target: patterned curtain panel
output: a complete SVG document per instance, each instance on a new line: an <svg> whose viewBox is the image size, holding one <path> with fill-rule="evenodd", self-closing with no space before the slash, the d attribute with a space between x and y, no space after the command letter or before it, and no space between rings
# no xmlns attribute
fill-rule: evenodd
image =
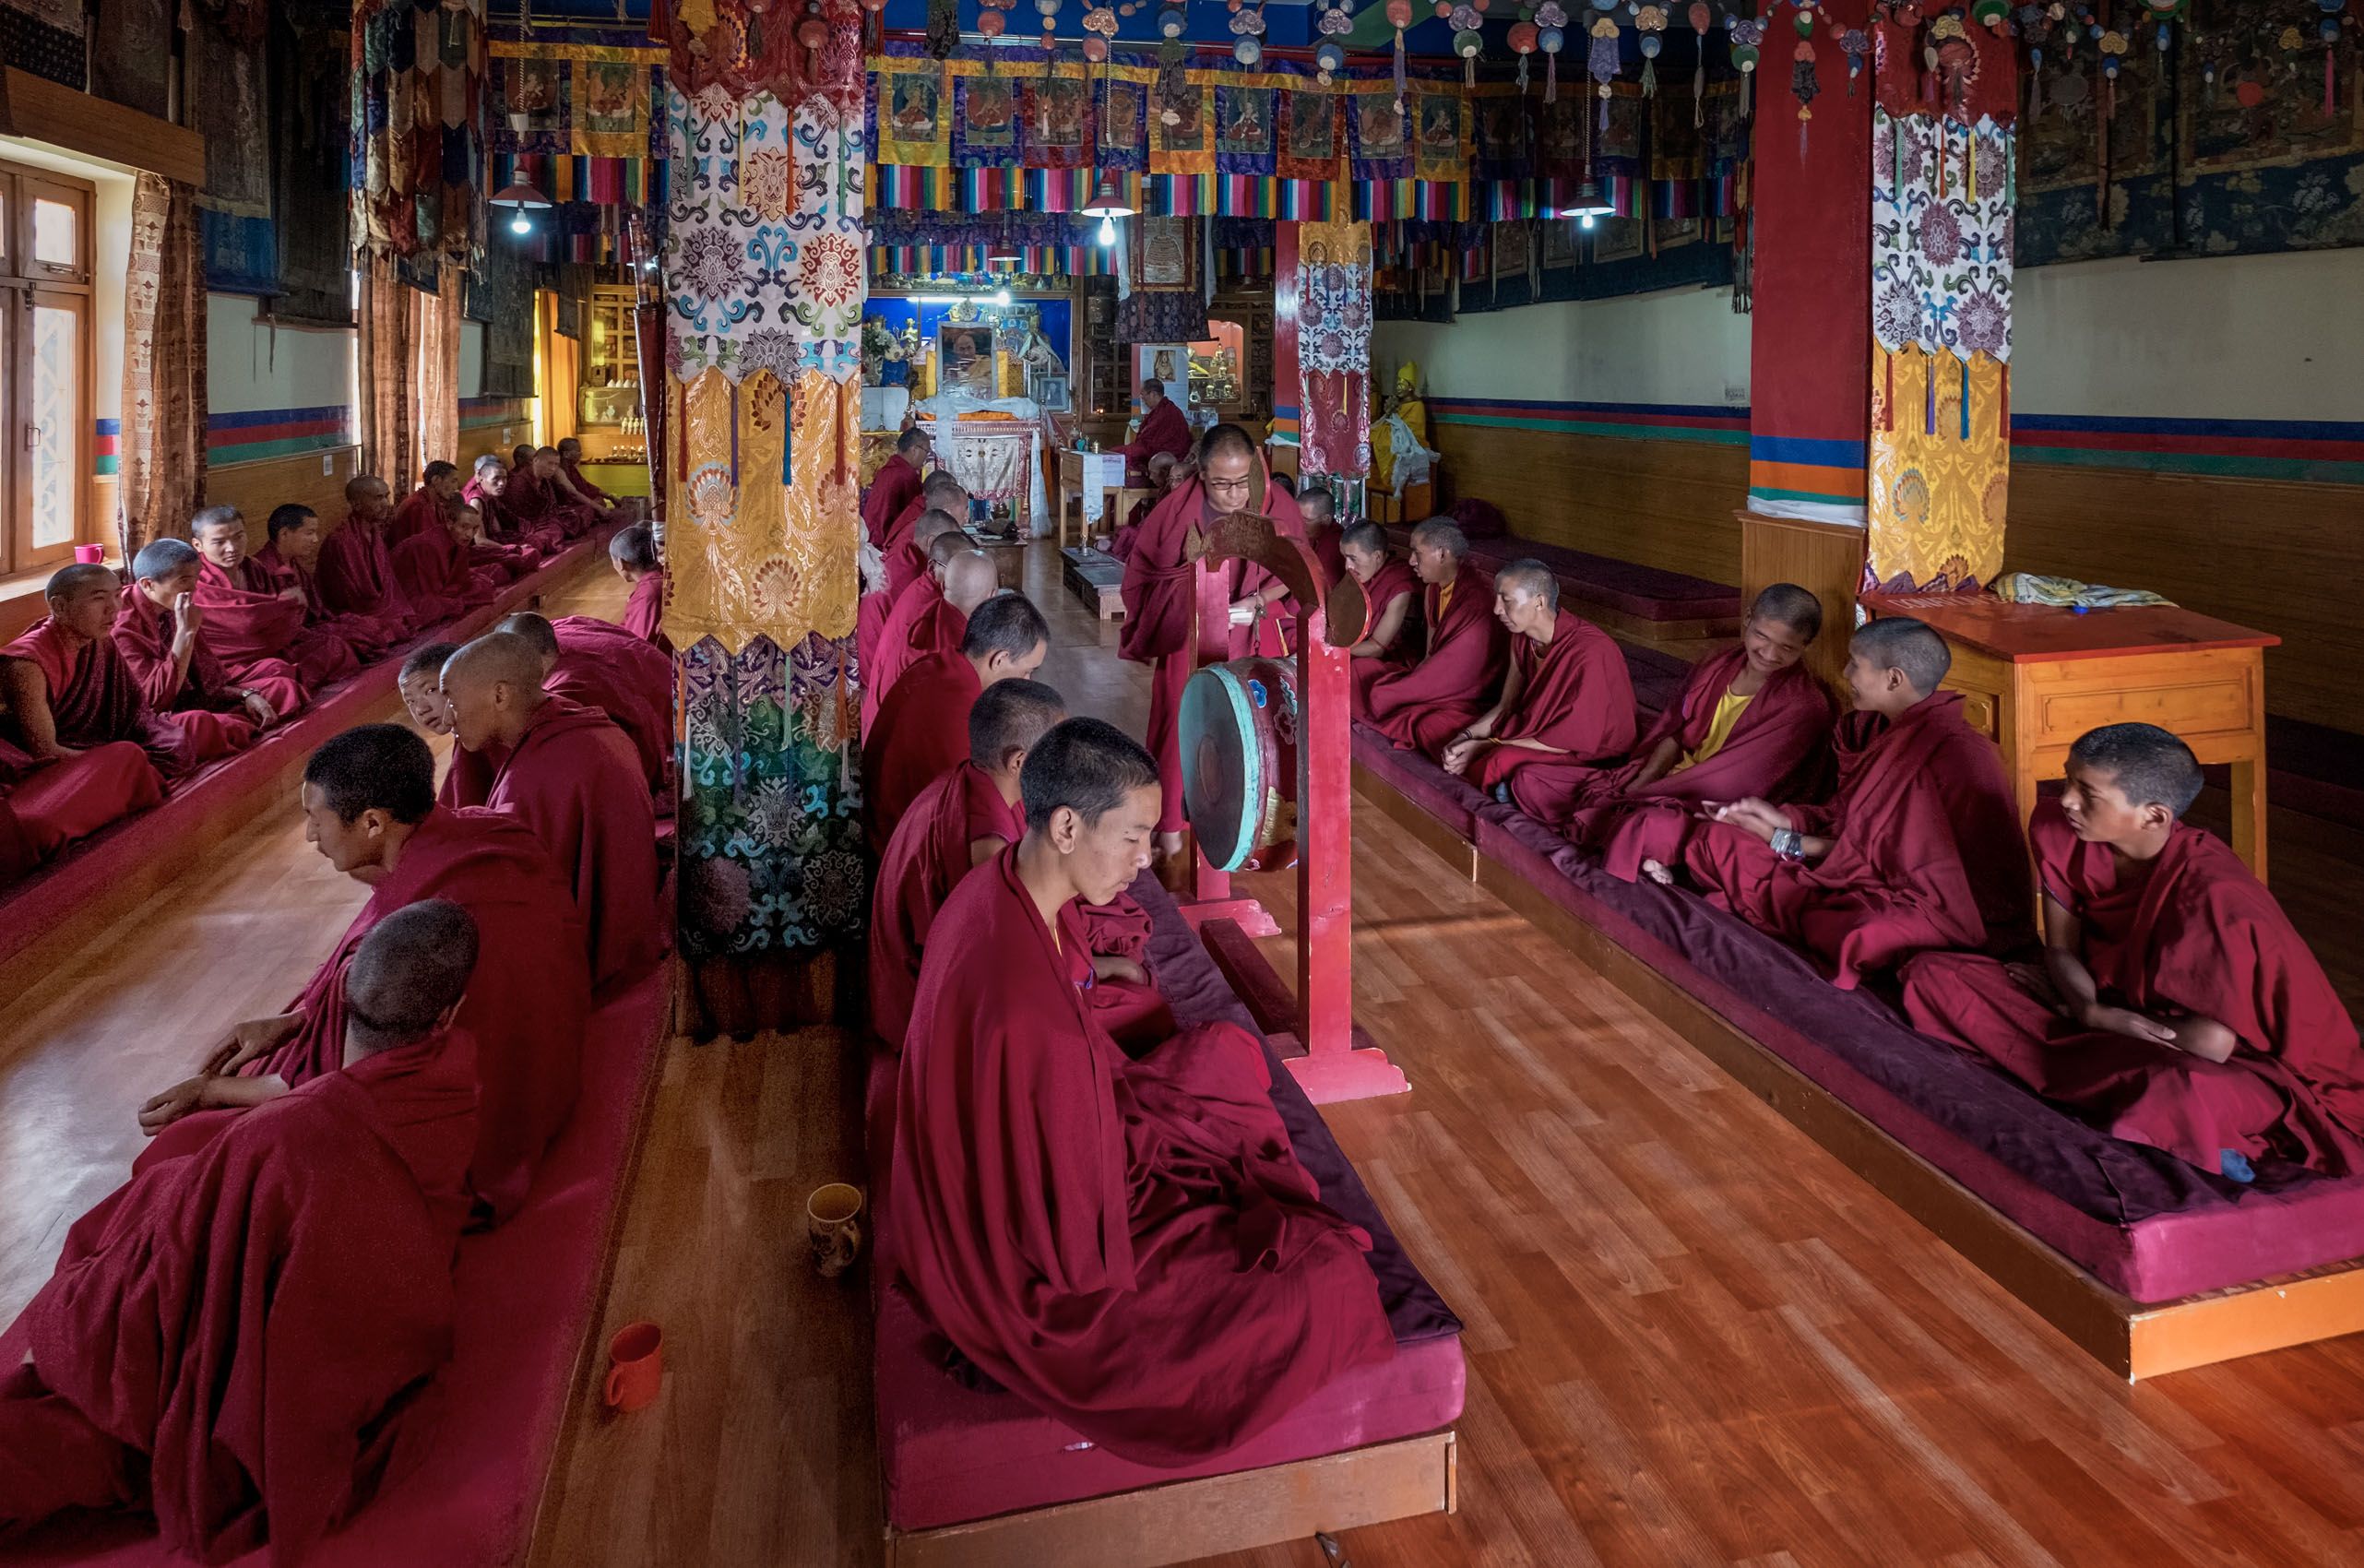
<svg viewBox="0 0 2364 1568"><path fill-rule="evenodd" d="M1351 479L1364 477L1370 467L1368 375L1372 323L1372 245L1369 223L1304 223L1299 232L1298 324L1302 464L1305 472Z"/></svg>
<svg viewBox="0 0 2364 1568"><path fill-rule="evenodd" d="M358 338L361 434L363 471L383 478L398 497L405 492L420 466L411 444L417 433L413 394L414 335L417 315L412 303L421 293L403 279L397 263L389 256L373 255L363 262Z"/></svg>
<svg viewBox="0 0 2364 1568"><path fill-rule="evenodd" d="M416 315L415 340L418 433L413 453L414 468L421 470L429 460L457 460L458 443L459 362L463 319L463 277L458 267L443 268L438 291L434 295L410 290ZM415 470L398 480L386 476L398 497L417 480Z"/></svg>
<svg viewBox="0 0 2364 1568"><path fill-rule="evenodd" d="M125 357L119 467L120 537L126 557L158 536L185 537L188 518L204 501L208 424L206 293L198 245L195 190L144 172L136 180L126 294Z"/></svg>
<svg viewBox="0 0 2364 1568"><path fill-rule="evenodd" d="M361 0L354 9L350 47L353 101L350 177L356 244L371 250L401 255L441 255L464 262L485 240L486 160L481 98L486 59L484 0L451 0L423 8L406 0Z"/></svg>

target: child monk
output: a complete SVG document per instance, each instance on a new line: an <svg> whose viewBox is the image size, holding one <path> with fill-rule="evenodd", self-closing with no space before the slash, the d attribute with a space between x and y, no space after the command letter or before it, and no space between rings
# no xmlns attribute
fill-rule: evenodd
<svg viewBox="0 0 2364 1568"><path fill-rule="evenodd" d="M512 471L505 496L505 505L511 517L529 529L554 524L570 540L586 533L598 525L601 514L565 487L556 448L544 446L534 449L529 460L520 462Z"/></svg>
<svg viewBox="0 0 2364 1568"><path fill-rule="evenodd" d="M1883 617L1855 633L1846 673L1856 710L1838 730L1839 789L1827 805L1781 807L1756 797L1706 806L1714 820L1689 837L1681 863L1715 903L1772 934L1804 947L1835 969L1835 983L1845 990L1924 949L2008 950L2027 930L2028 875L2014 800L1994 744L1963 721L1960 694L1938 690L1952 660L1942 636L1917 619ZM1666 869L1650 861L1641 869L1656 880L1668 880Z"/></svg>
<svg viewBox="0 0 2364 1568"><path fill-rule="evenodd" d="M934 654L956 652L965 634L968 614L1000 590L999 569L991 557L972 546L966 533L955 526L944 526L927 545L930 568L903 590L883 627L873 662L865 668L861 713L865 732L874 724L878 708L897 680L913 664ZM922 530L940 514L932 512L921 521Z"/></svg>
<svg viewBox="0 0 2364 1568"><path fill-rule="evenodd" d="M2271 895L2221 839L2180 820L2202 788L2201 766L2181 740L2151 724L2120 723L2086 732L2071 748L2062 795L2037 804L2028 826L2043 892L2046 942L2041 964L2006 965L1971 954L1925 953L1905 969L1905 1006L1915 1027L1989 1062L2115 1136L2159 1148L2196 1167L2246 1182L2266 1158L2343 1177L2364 1169L2364 1061L2356 1027L2327 977Z"/></svg>
<svg viewBox="0 0 2364 1568"><path fill-rule="evenodd" d="M56 1269L10 1333L29 1344L29 1358L0 1372L0 1534L72 1508L151 1513L164 1549L194 1562L223 1562L266 1545L274 1562L297 1562L367 1500L388 1455L404 1401L450 1357L454 1327L453 1262L466 1209L461 1183L478 1119L471 1042L449 1026L477 964L476 934L469 917L450 903L424 902L383 921L351 957L339 1065L261 1110L216 1123L185 1154L149 1161L71 1228Z"/></svg>
<svg viewBox="0 0 2364 1568"><path fill-rule="evenodd" d="M303 687L314 691L350 674L359 667L354 648L336 635L311 627L307 598L300 583L278 581L251 557L249 532L244 517L234 506L221 505L201 508L191 520L192 541L201 559L193 594L206 616L205 638L233 683L267 679L291 668Z"/></svg>
<svg viewBox="0 0 2364 1568"><path fill-rule="evenodd" d="M1416 661L1399 669L1379 659L1353 664L1355 717L1377 728L1399 747L1438 755L1452 738L1488 711L1495 702L1508 665L1508 638L1494 612L1491 589L1466 565L1468 540L1456 524L1438 517L1417 526L1412 534L1412 566L1423 584L1424 647Z"/></svg>
<svg viewBox="0 0 2364 1568"><path fill-rule="evenodd" d="M666 581L652 527L637 522L621 529L611 538L609 549L612 566L630 588L623 625L628 633L652 644L670 656L674 650L661 629Z"/></svg>
<svg viewBox="0 0 2364 1568"><path fill-rule="evenodd" d="M1236 1448L1348 1370L1388 1360L1393 1340L1364 1253L1369 1237L1322 1206L1271 1106L1265 1053L1254 1039L1230 1024L1199 1025L1130 1058L1100 1028L1086 998L1093 963L1078 908L1115 898L1150 861L1160 800L1158 767L1145 748L1102 720L1066 720L1038 742L1021 771L1025 837L961 881L937 915L923 958L897 1088L889 1206L882 1220L921 1314L992 1381L1111 1452L1139 1464L1175 1466Z"/></svg>
<svg viewBox="0 0 2364 1568"><path fill-rule="evenodd" d="M1448 770L1498 799L1508 799L1530 775L1540 776L1540 790L1552 790L1557 776L1625 753L1637 731L1630 673L1619 645L1597 627L1560 607L1558 580L1541 563L1528 558L1507 564L1495 576L1495 616L1511 636L1512 656L1501 695L1491 708L1445 742L1437 759Z"/></svg>
<svg viewBox="0 0 2364 1568"><path fill-rule="evenodd" d="M1695 665L1681 692L1622 763L1583 769L1528 770L1512 782L1512 800L1529 816L1559 830L1574 843L1600 852L1604 869L1628 882L1637 879L1643 861L1675 861L1703 802L1760 798L1781 802L1814 789L1825 766L1834 705L1826 687L1800 659L1821 628L1822 606L1812 592L1785 582L1767 587L1751 604L1739 645Z"/></svg>
<svg viewBox="0 0 2364 1568"><path fill-rule="evenodd" d="M1343 530L1338 546L1342 567L1361 586L1367 609L1362 636L1348 650L1354 660L1383 660L1398 669L1409 663L1411 637L1405 636L1410 612L1419 596L1419 587L1408 566L1393 557L1384 529L1373 522L1359 521ZM1363 666L1352 666L1359 674Z"/></svg>
<svg viewBox="0 0 2364 1568"><path fill-rule="evenodd" d="M296 502L275 507L267 523L267 543L251 558L253 566L277 592L294 587L303 597L307 626L345 642L361 663L370 664L407 638L403 618L395 614L365 615L336 612L328 603L316 574L325 540L320 520L312 509Z"/></svg>
<svg viewBox="0 0 2364 1568"><path fill-rule="evenodd" d="M266 730L303 707L310 696L293 667L275 659L249 662L244 676L233 680L206 635L207 613L195 592L202 560L193 547L176 539L159 539L143 547L132 560L133 582L122 588L111 636L148 707L159 713L196 712L239 715Z"/></svg>
<svg viewBox="0 0 2364 1568"><path fill-rule="evenodd" d="M873 852L883 853L899 821L924 789L968 757L968 714L982 690L1003 680L1031 678L1047 655L1048 626L1038 609L1021 594L1004 592L988 600L969 618L959 652L921 659L898 680L864 742L862 768Z"/></svg>

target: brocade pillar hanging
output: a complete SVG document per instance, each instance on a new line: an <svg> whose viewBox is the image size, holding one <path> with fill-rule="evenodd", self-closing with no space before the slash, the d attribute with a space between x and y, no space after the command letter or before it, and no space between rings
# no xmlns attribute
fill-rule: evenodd
<svg viewBox="0 0 2364 1568"><path fill-rule="evenodd" d="M866 291L864 110L857 0L829 0L815 16L718 0L695 35L677 9L667 109L672 181L661 267L668 327L664 450L655 456L667 498L665 632L682 655L687 760L679 831L682 947L692 960L797 957L858 934L869 904L860 813L858 671L852 640L859 591L860 324ZM729 1011L710 964L699 970L709 1016Z"/></svg>
<svg viewBox="0 0 2364 1568"><path fill-rule="evenodd" d="M2011 40L1953 12L1916 25L1882 20L1873 29L1876 87L1871 163L1871 372L1865 588L1891 592L1978 592L2002 571L2009 481L2009 396L2015 166L2015 57Z"/></svg>
<svg viewBox="0 0 2364 1568"><path fill-rule="evenodd" d="M1363 478L1370 467L1368 383L1372 321L1372 244L1368 222L1303 223L1298 228L1297 341L1301 431L1301 471L1352 481Z"/></svg>

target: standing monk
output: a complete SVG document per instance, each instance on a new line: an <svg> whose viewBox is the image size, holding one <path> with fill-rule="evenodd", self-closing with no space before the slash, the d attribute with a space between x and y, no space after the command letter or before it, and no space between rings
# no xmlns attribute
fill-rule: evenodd
<svg viewBox="0 0 2364 1568"><path fill-rule="evenodd" d="M276 590L294 587L303 594L307 626L345 642L362 664L372 663L406 639L399 616L344 614L335 612L328 604L315 574L325 540L318 517L311 508L292 502L275 508L267 521L268 542L252 558L252 564Z"/></svg>
<svg viewBox="0 0 2364 1568"><path fill-rule="evenodd" d="M1168 399L1161 381L1151 377L1141 383L1138 394L1145 412L1134 441L1111 450L1125 458L1128 485L1136 487L1142 483L1150 457L1162 453L1179 462L1189 455L1193 445L1187 416L1180 406Z"/></svg>
<svg viewBox="0 0 2364 1568"><path fill-rule="evenodd" d="M925 466L931 456L933 439L926 429L915 423L903 430L897 438L896 451L880 466L861 501L861 516L873 539L884 551L891 525L921 493Z"/></svg>
<svg viewBox="0 0 2364 1568"><path fill-rule="evenodd" d="M1700 662L1674 699L1621 765L1555 772L1548 790L1525 775L1513 783L1513 798L1527 814L1601 854L1604 869L1631 883L1645 860L1674 861L1703 802L1756 797L1780 802L1814 788L1826 765L1833 708L1828 690L1800 659L1822 626L1821 602L1806 588L1782 582L1764 588L1752 603L1739 646Z"/></svg>
<svg viewBox="0 0 2364 1568"><path fill-rule="evenodd" d="M1255 445L1239 425L1218 424L1208 430L1201 442L1195 473L1178 483L1143 523L1125 569L1122 590L1125 614L1118 646L1123 658L1154 666L1146 738L1164 781L1158 845L1161 859L1179 855L1183 842L1182 780L1179 731L1181 698L1197 657L1195 565L1185 552L1192 535L1224 517L1245 511L1271 517L1277 533L1302 537L1302 525L1295 498L1266 473Z"/></svg>
<svg viewBox="0 0 2364 1568"><path fill-rule="evenodd" d="M395 572L383 528L391 509L386 481L373 475L359 475L345 485L348 517L323 545L318 571L322 591L330 608L340 613L365 615L399 623L410 635L458 616L460 605L441 600L415 601L406 595Z"/></svg>
<svg viewBox="0 0 2364 1568"><path fill-rule="evenodd" d="M661 956L665 943L659 903L655 820L648 790L633 744L607 716L541 690L541 659L532 644L512 634L494 633L464 646L445 666L441 680L459 747L481 756L500 749L483 800L467 802L510 813L532 827L569 880L588 931L593 986L602 988L640 977Z"/></svg>
<svg viewBox="0 0 2364 1568"><path fill-rule="evenodd" d="M1099 1027L1084 996L1093 968L1077 906L1113 899L1150 861L1159 805L1159 768L1141 745L1103 722L1075 718L1042 737L1022 769L1025 838L962 881L938 913L923 959L897 1086L888 1225L897 1265L924 1319L989 1378L1102 1447L1135 1463L1173 1467L1226 1452L1265 1430L1342 1373L1391 1358L1393 1336L1365 1254L1370 1238L1323 1206L1272 1106L1265 1053L1255 1039L1228 1024L1199 1025L1132 1059Z"/></svg>
<svg viewBox="0 0 2364 1568"><path fill-rule="evenodd" d="M1007 593L987 600L969 619L959 652L923 659L904 674L882 706L877 723L866 738L863 752L865 791L870 813L869 837L873 852L882 854L904 812L925 788L968 755L968 723L970 707L986 687L1003 680L1032 677L1047 655L1048 626L1038 609L1021 594Z"/></svg>
<svg viewBox="0 0 2364 1568"><path fill-rule="evenodd" d="M665 592L664 572L658 552L653 529L647 523L635 523L619 529L610 540L611 564L630 588L623 625L627 633L651 644L669 656L674 651L661 626Z"/></svg>
<svg viewBox="0 0 2364 1568"><path fill-rule="evenodd" d="M1638 729L1629 671L1620 646L1598 628L1560 607L1557 579L1540 562L1529 559L1506 564L1495 577L1495 612L1514 645L1502 695L1493 707L1445 744L1439 759L1446 769L1499 799L1552 792L1562 776L1625 754Z"/></svg>
<svg viewBox="0 0 2364 1568"><path fill-rule="evenodd" d="M89 783L90 796L78 803L77 818L94 826L157 802L156 782L132 766L121 744L134 745L163 780L185 777L203 764L250 746L257 730L253 711L218 712L197 709L159 714L145 699L138 679L111 635L121 606L114 571L96 564L77 564L58 570L44 588L49 615L0 651L0 683L5 684L14 742L32 757L73 765L73 778ZM202 618L191 604L188 615Z"/></svg>
<svg viewBox="0 0 2364 1568"><path fill-rule="evenodd" d="M673 737L674 672L671 659L613 624L586 617L564 617L555 623L534 612L522 612L503 619L496 630L519 636L533 645L543 671L542 688L550 694L606 713L631 740L653 795L666 796Z"/></svg>
<svg viewBox="0 0 2364 1568"><path fill-rule="evenodd" d="M201 561L194 548L178 540L160 539L142 548L133 560L133 583L120 590L118 613L110 633L148 707L160 713L196 712L242 715L266 730L301 708L309 697L293 668L275 659L250 664L246 677L233 682L205 635L206 612L194 595Z"/></svg>
<svg viewBox="0 0 2364 1568"><path fill-rule="evenodd" d="M1485 586L1466 564L1467 540L1458 526L1440 517L1420 524L1412 532L1412 567L1424 584L1425 647L1417 662L1400 670L1376 659L1353 667L1356 717L1376 727L1400 748L1440 753L1445 741L1486 712L1493 703L1508 662L1508 643Z"/></svg>
<svg viewBox="0 0 2364 1568"><path fill-rule="evenodd" d="M336 870L372 889L338 946L284 1012L241 1023L209 1051L197 1075L157 1095L142 1108L141 1124L153 1136L196 1111L247 1109L335 1069L350 1012L348 968L370 932L397 911L428 899L449 900L471 917L483 947L483 982L471 988L457 1021L474 1041L483 1111L470 1169L472 1189L495 1220L507 1218L522 1203L545 1149L573 1111L590 991L587 936L564 875L530 828L500 812L439 809L434 801L434 758L423 740L395 724L360 726L326 742L307 763L301 797L307 839Z"/></svg>
<svg viewBox="0 0 2364 1568"><path fill-rule="evenodd" d="M913 663L934 653L957 651L969 612L999 590L999 570L990 557L972 547L965 532L946 521L928 545L929 569L903 589L882 630L873 662L865 667L861 719L865 732L874 722L878 707L897 679ZM921 520L922 529L942 514L932 512Z"/></svg>
<svg viewBox="0 0 2364 1568"><path fill-rule="evenodd" d="M248 528L237 508L226 505L203 508L191 518L192 540L201 558L194 594L206 617L206 642L222 660L226 674L233 682L263 681L291 668L304 687L314 691L353 672L359 664L353 648L336 635L310 627L308 600L300 583L275 581L271 573L248 557Z"/></svg>
<svg viewBox="0 0 2364 1568"><path fill-rule="evenodd" d="M438 459L424 466L422 484L395 508L384 531L389 548L398 548L413 536L443 523L449 517L461 487L461 477L456 464Z"/></svg>
<svg viewBox="0 0 2364 1568"><path fill-rule="evenodd" d="M1916 1028L1987 1061L2115 1136L2162 1149L2198 1168L2246 1182L2266 1158L2343 1177L2364 1170L2364 1057L2354 1023L2327 977L2271 895L2221 840L2180 820L2203 785L2200 765L2181 740L2152 725L2127 722L2088 731L2072 747L2061 797L2037 804L2028 827L2043 888L2046 945L2041 965L2011 964L1964 953L1925 953L1905 969L1905 1008Z"/></svg>
<svg viewBox="0 0 2364 1568"><path fill-rule="evenodd" d="M55 1271L18 1320L30 1358L0 1373L0 1533L72 1508L151 1512L165 1548L194 1561L221 1562L267 1545L273 1562L297 1562L367 1500L392 1450L404 1402L449 1359L455 1328L454 1259L467 1207L457 1200L477 1117L468 1038L448 1026L478 958L469 917L448 904L426 903L384 923L352 958L350 1019L336 1047L341 1066L252 1114L232 1119L180 1157L151 1160L72 1227Z"/></svg>
<svg viewBox="0 0 2364 1568"><path fill-rule="evenodd" d="M1777 937L1805 947L1835 969L1835 984L1852 990L1865 973L1889 968L1922 949L2008 949L2027 930L2027 866L2012 791L1994 744L1963 721L1960 694L1938 690L1952 659L1942 636L1921 622L1899 616L1874 621L1855 633L1846 673L1856 708L1835 737L1841 782L1828 805L1778 807L1755 797L1709 808L1715 820L1689 837L1682 862L1714 903ZM1646 861L1643 872L1663 882L1666 869Z"/></svg>

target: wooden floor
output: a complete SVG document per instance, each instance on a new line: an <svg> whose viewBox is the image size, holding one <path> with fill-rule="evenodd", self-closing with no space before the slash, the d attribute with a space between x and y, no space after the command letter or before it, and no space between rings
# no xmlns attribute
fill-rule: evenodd
<svg viewBox="0 0 2364 1568"><path fill-rule="evenodd" d="M2364 1340L2338 1341L2129 1386L2115 1381L1561 949L1363 810L1355 841L1360 1020L1412 1076L1410 1096L1330 1110L1329 1121L1412 1253L1467 1322L1470 1392L1460 1431L1460 1512L1348 1533L1341 1544L1357 1568L1465 1564L1975 1565L2364 1562ZM852 1172L858 1074L847 1038L816 1030L744 1045L672 1046L611 1298L611 1324L653 1316L666 1330L668 1381L658 1405L631 1418L582 1417L535 1557L551 1565L867 1564L879 1561L880 1505L871 1429L866 1297L859 1276L824 1284L805 1265L801 1204L812 1186ZM48 1265L58 1225L120 1172L129 1109L160 1073L195 1055L216 1023L282 999L332 938L337 891L285 827L242 846L242 867L190 883L100 944L0 1031L0 1307L12 1312ZM1137 725L1144 687L1112 655L1114 636L1058 590L1039 550L1031 576L1058 643L1044 673L1078 708ZM2281 890L2310 923L2337 911L2356 846L2313 837L2284 813L2275 823ZM1312 1540L1219 1561L1229 1568L1324 1568ZM1288 878L1256 879L1286 925Z"/></svg>

